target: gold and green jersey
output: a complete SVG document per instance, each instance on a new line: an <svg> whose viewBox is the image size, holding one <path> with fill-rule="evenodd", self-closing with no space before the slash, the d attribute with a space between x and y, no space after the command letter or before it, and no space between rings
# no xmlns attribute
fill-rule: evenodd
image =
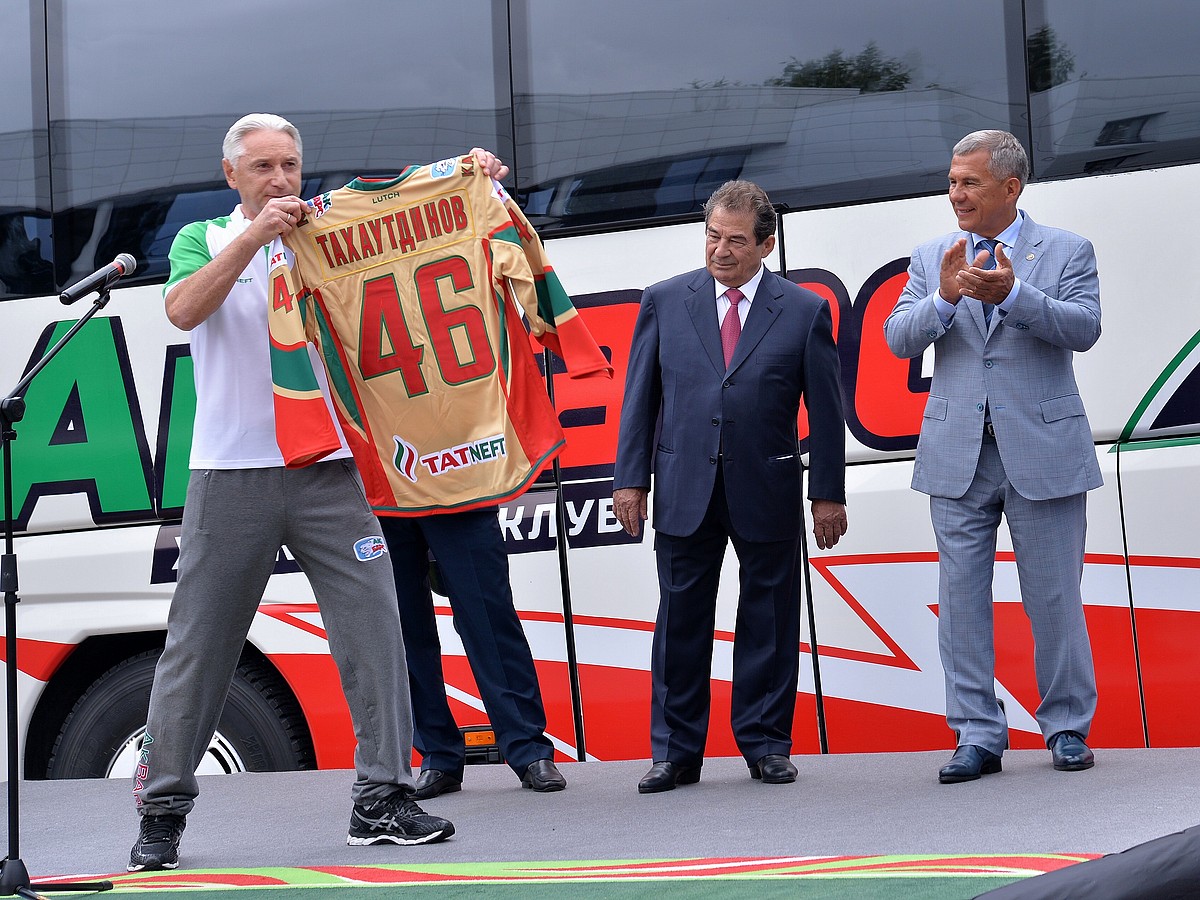
<svg viewBox="0 0 1200 900"><path fill-rule="evenodd" d="M563 357L572 377L613 374L545 256L542 243L514 201L468 156L408 169L392 180L358 180L308 201L309 211L299 228L272 246L269 315L277 436L287 466L307 465L333 449L328 419L305 346L314 341L326 369L335 408L377 514L405 516L465 510L503 502L522 493L565 444L528 336Z"/></svg>

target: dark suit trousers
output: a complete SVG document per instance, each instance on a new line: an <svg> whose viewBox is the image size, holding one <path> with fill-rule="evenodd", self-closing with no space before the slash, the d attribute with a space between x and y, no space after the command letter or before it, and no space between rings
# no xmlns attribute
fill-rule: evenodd
<svg viewBox="0 0 1200 900"><path fill-rule="evenodd" d="M727 542L732 541L739 562L740 592L734 639L731 710L732 731L740 751L750 764L769 754L790 755L799 662L800 613L799 606L798 538L777 542L748 542L737 536L730 523L723 480L719 474L705 517L696 533L682 537L656 532L655 546L660 586L660 603L652 645L652 680L651 741L654 760L696 766L703 758L710 715L710 685L718 580Z"/></svg>
<svg viewBox="0 0 1200 900"><path fill-rule="evenodd" d="M460 774L465 762L464 740L448 705L434 607L429 582L429 550L433 553L450 599L454 626L461 639L489 719L506 762L521 776L532 761L553 757L553 746L545 734L546 718L530 648L514 608L506 554L495 508L414 518L380 517L395 577L412 697L415 747L423 756L423 766Z"/></svg>

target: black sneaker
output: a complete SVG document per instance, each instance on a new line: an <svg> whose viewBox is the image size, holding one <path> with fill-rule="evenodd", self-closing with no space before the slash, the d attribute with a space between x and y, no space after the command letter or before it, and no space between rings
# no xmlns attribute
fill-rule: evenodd
<svg viewBox="0 0 1200 900"><path fill-rule="evenodd" d="M386 842L404 845L410 845L439 842L454 834L454 826L448 820L425 813L404 791L397 791L391 795L368 806L355 805L352 812L347 843L352 846L360 846Z"/></svg>
<svg viewBox="0 0 1200 900"><path fill-rule="evenodd" d="M140 829L138 838L132 849L127 870L131 872L149 870L174 869L178 867L178 851L181 838L186 822L184 816L173 814L156 815L146 814L140 817Z"/></svg>

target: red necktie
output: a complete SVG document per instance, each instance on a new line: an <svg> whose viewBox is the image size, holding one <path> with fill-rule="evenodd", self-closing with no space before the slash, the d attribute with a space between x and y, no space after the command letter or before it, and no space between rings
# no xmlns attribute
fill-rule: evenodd
<svg viewBox="0 0 1200 900"><path fill-rule="evenodd" d="M736 288L731 288L726 291L726 297L730 300L730 305L724 317L720 330L721 342L725 363L728 368L733 356L741 331L741 322L738 310L739 303L744 299L744 294Z"/></svg>

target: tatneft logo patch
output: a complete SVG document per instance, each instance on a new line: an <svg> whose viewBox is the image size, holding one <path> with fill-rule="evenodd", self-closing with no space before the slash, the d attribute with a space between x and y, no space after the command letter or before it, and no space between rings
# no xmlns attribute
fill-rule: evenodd
<svg viewBox="0 0 1200 900"><path fill-rule="evenodd" d="M495 461L506 456L506 439L504 434L497 434L421 455L414 445L397 435L392 435L397 449L393 459L393 464L397 471L415 484L418 476L417 461L433 476L438 476L457 469Z"/></svg>
<svg viewBox="0 0 1200 900"><path fill-rule="evenodd" d="M430 174L432 178L441 178L449 176L455 171L457 164L457 158L449 158L431 164L430 169Z"/></svg>
<svg viewBox="0 0 1200 900"><path fill-rule="evenodd" d="M357 559L364 562L378 558L386 552L386 544L383 537L378 535L373 535L359 539L354 545L354 553Z"/></svg>

